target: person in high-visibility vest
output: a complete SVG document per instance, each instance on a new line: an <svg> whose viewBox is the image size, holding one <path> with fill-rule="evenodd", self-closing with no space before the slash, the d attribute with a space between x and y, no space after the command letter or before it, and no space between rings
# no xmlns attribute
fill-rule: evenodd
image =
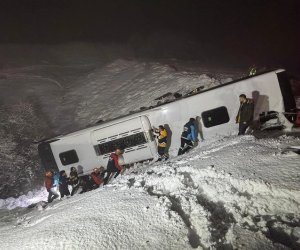
<svg viewBox="0 0 300 250"><path fill-rule="evenodd" d="M158 152L158 157L159 155L158 161L165 160L169 159L168 158L168 155L166 151L167 145L167 132L164 126L162 125L160 125L158 129L156 128L154 128L154 132L157 134L158 144L157 150Z"/></svg>

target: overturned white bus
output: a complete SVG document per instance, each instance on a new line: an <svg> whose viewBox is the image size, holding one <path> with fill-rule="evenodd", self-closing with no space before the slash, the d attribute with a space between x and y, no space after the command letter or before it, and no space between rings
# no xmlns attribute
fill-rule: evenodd
<svg viewBox="0 0 300 250"><path fill-rule="evenodd" d="M110 153L118 146L122 145L125 149L124 156L124 164L132 163L147 160L155 159L157 154L157 145L151 130L153 126L166 125L168 136L169 154L175 156L180 145L180 138L183 126L191 117L195 117L198 122L198 132L206 139L218 135L229 135L237 132L237 125L235 119L239 106L239 95L243 93L253 100L255 105L254 120L259 120L260 115L272 111L279 112L282 123L287 127L292 127L293 115L283 115L294 110L296 106L286 72L280 69L234 81L191 95L136 113L132 114L66 135L58 136L40 143L38 149L42 164L45 169L56 169L69 171L72 166L76 167L80 174L89 174L95 166L106 166Z"/></svg>

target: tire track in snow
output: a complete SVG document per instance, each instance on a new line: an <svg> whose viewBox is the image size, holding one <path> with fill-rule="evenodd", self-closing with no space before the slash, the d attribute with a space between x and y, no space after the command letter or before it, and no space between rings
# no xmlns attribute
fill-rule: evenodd
<svg viewBox="0 0 300 250"><path fill-rule="evenodd" d="M281 229L276 229L275 224L288 214L294 214L294 218L299 220L300 202L300 192L295 190L290 190L274 186L262 180L240 179L228 174L223 171L219 172L212 166L200 169L199 166L191 166L189 160L151 166L145 170L141 169L125 177L129 183L127 188L140 188L157 197L168 202L163 202L161 205L166 207L172 217L172 211L179 216L187 229L187 237L191 246L194 248L201 247L205 249L234 249L236 245L233 235L233 231L234 227L239 226L244 229L255 233L260 232L272 241L290 246L295 243L290 239L286 243L281 238L286 239ZM295 223L288 226L291 230L299 224ZM280 235L277 238L273 235ZM277 218L273 219L276 214Z"/></svg>

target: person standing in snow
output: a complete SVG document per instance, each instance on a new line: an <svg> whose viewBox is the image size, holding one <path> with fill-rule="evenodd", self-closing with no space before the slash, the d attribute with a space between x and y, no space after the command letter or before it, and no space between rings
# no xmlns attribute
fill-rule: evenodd
<svg viewBox="0 0 300 250"><path fill-rule="evenodd" d="M154 132L157 134L158 144L157 151L159 156L158 161L165 160L169 159L168 158L168 156L166 152L167 142L167 132L163 125L160 125L158 129L156 128L154 128Z"/></svg>
<svg viewBox="0 0 300 250"><path fill-rule="evenodd" d="M61 196L62 199L65 195L68 197L70 196L70 192L68 188L68 186L69 178L67 176L65 171L63 169L61 172L60 170L59 185L59 189Z"/></svg>
<svg viewBox="0 0 300 250"><path fill-rule="evenodd" d="M195 121L197 121L193 118L190 118L189 122L184 125L184 129L181 136L181 145L178 152L178 155L181 155L185 153L190 150L193 146L197 139L196 138Z"/></svg>
<svg viewBox="0 0 300 250"><path fill-rule="evenodd" d="M247 129L251 123L253 119L254 107L253 101L252 100L247 98L245 94L241 94L239 97L240 103L240 105L238 113L236 117L236 123L239 123L239 131L238 135L244 135Z"/></svg>
<svg viewBox="0 0 300 250"><path fill-rule="evenodd" d="M104 184L105 186L114 174L115 174L114 178L115 178L119 175L122 170L122 168L119 163L119 158L124 152L123 148L119 147L117 147L115 151L116 152L111 153L111 154L108 161L106 172L106 176L104 179Z"/></svg>
<svg viewBox="0 0 300 250"><path fill-rule="evenodd" d="M48 203L50 203L55 199L59 197L59 195L55 188L54 189L55 185L54 187L53 173L51 171L47 171L45 174L45 186L49 194L48 195Z"/></svg>
<svg viewBox="0 0 300 250"><path fill-rule="evenodd" d="M70 175L69 179L69 183L72 187L71 197L72 196L73 196L76 191L77 191L79 187L78 183L79 184L78 174L76 169L75 167L71 167Z"/></svg>

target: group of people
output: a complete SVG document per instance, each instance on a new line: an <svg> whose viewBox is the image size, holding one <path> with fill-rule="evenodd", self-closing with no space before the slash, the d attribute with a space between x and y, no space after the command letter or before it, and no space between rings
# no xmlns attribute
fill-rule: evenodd
<svg viewBox="0 0 300 250"><path fill-rule="evenodd" d="M45 176L45 186L48 192L48 202L50 203L55 199L60 197L63 198L64 196L68 197L71 195L73 195L79 182L77 171L75 167L72 167L70 172L70 176L68 178L66 172L63 170L59 172L51 171L46 171ZM72 188L72 190L70 194L69 188L69 184Z"/></svg>
<svg viewBox="0 0 300 250"><path fill-rule="evenodd" d="M181 155L189 151L193 146L197 140L196 131L195 126L196 128L196 123L195 125L196 119L194 118L190 118L188 122L184 125L184 127L183 131L181 135L181 144L177 155ZM167 146L168 140L168 134L166 128L162 125L160 125L158 129L154 127L154 131L157 135L158 145L157 149L158 157L158 161L167 160L169 157L167 150L168 144Z"/></svg>
<svg viewBox="0 0 300 250"><path fill-rule="evenodd" d="M116 178L123 171L121 166L119 163L119 157L124 153L124 149L121 147L117 147L114 152L110 154L106 170L102 167L93 169L91 175L82 177L79 180L76 168L72 166L69 178L64 170L57 172L47 171L45 175L45 185L49 193L48 202L51 202L58 197L71 196L81 187L81 193L89 191L98 188L101 184L106 185L112 178ZM239 123L239 131L238 135L243 135L251 123L253 119L254 105L252 100L247 98L245 94L241 94L239 97L240 101L240 105L238 113L236 117L236 122ZM196 119L191 117L184 127L181 137L181 143L178 151L178 155L182 155L190 150L198 140L197 138L196 125ZM169 157L167 150L168 146L168 134L166 128L161 124L158 128L153 128L153 132L157 135L158 145L157 149L158 155L158 161L167 160ZM69 186L73 187L72 188L71 194L69 190Z"/></svg>
<svg viewBox="0 0 300 250"><path fill-rule="evenodd" d="M118 146L115 151L116 152L111 153L106 170L102 166L93 169L92 173L90 175L79 178L76 167L71 167L70 176L68 177L66 172L63 170L59 172L51 171L46 171L45 176L45 186L48 192L48 203L50 203L55 199L60 198L60 199L66 196L67 198L73 195L81 188L80 194L98 188L101 184L106 185L112 178L116 178L122 171L122 167L120 166L118 158L124 153L124 149ZM70 193L69 186L71 186L71 191Z"/></svg>
<svg viewBox="0 0 300 250"><path fill-rule="evenodd" d="M238 113L236 117L236 121L239 125L239 131L238 135L244 135L247 129L250 125L253 119L254 108L254 104L252 100L247 98L245 94L239 95L240 105ZM181 155L189 151L194 145L198 141L197 137L196 126L196 118L190 118L188 122L184 126L183 131L181 135L181 142L180 147L178 151L178 155ZM169 156L167 152L168 134L166 129L162 124L158 128L154 128L154 132L157 134L158 144L157 150L158 154L158 161L167 160Z"/></svg>

